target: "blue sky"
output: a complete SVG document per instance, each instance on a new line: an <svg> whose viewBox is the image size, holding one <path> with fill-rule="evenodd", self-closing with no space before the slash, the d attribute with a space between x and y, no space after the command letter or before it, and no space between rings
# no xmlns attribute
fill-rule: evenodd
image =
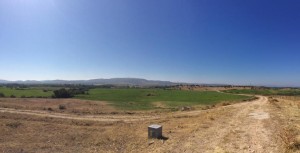
<svg viewBox="0 0 300 153"><path fill-rule="evenodd" d="M129 77L186 82L207 83L222 83L252 85L292 86L300 86L300 0L253 0L249 1L233 0L99 0L0 0L0 79L15 80L78 79Z"/></svg>

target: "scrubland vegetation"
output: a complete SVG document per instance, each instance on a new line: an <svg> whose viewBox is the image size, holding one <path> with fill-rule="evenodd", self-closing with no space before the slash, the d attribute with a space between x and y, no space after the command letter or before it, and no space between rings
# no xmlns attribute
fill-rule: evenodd
<svg viewBox="0 0 300 153"><path fill-rule="evenodd" d="M263 88L259 89L243 89L235 90L237 89L223 91L227 93L241 94L245 94L260 95L267 95L265 96L272 95L276 95L293 96L300 96L300 89L296 88Z"/></svg>

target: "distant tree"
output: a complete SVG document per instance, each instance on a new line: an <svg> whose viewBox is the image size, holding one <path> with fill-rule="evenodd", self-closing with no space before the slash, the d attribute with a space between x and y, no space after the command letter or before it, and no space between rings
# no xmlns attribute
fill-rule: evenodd
<svg viewBox="0 0 300 153"><path fill-rule="evenodd" d="M52 91L54 92L54 95L51 97L56 98L70 98L74 96L69 92L69 91L64 88L61 89Z"/></svg>

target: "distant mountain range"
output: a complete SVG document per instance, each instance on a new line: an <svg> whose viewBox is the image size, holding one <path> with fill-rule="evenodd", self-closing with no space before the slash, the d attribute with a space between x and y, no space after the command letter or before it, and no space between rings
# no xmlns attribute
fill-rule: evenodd
<svg viewBox="0 0 300 153"><path fill-rule="evenodd" d="M0 80L0 84L72 84L91 85L115 85L141 86L167 86L176 85L180 83L176 83L168 81L149 80L137 78L113 78L111 79L101 79L81 80L48 80L38 81L34 80L18 81L14 81Z"/></svg>

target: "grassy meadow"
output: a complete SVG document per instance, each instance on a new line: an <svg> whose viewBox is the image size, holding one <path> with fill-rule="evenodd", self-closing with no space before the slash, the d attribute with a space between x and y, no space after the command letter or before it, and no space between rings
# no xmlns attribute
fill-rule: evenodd
<svg viewBox="0 0 300 153"><path fill-rule="evenodd" d="M223 91L227 93L238 94L242 94L259 95L263 95L267 96L274 95L293 96L300 96L300 89L294 89L290 88L284 89L272 88L269 88L265 89L243 89L238 90L236 89Z"/></svg>
<svg viewBox="0 0 300 153"><path fill-rule="evenodd" d="M157 108L157 104L158 104L167 108L172 108L180 106L206 105L210 105L215 104L222 102L231 102L247 100L253 98L249 96L244 96L226 93L222 93L213 91L195 91L175 90L153 89L126 88L117 89L97 88L88 90L88 94L84 94L76 95L72 98L87 100L101 101L105 101L117 108L127 110L146 110L153 109ZM0 93L3 93L5 97L20 98L51 98L54 90L59 88L32 87L22 88L18 88L0 87Z"/></svg>
<svg viewBox="0 0 300 153"><path fill-rule="evenodd" d="M5 97L11 97L22 98L20 97L27 98L48 98L52 96L53 92L50 90L44 90L40 88L16 88L0 87L0 93L4 94Z"/></svg>
<svg viewBox="0 0 300 153"><path fill-rule="evenodd" d="M88 95L79 95L75 97L81 99L93 100L106 101L110 103L118 108L125 109L131 109L135 110L144 109L151 109L155 108L154 102L158 102L169 107L185 106L198 105L206 105L215 104L220 102L229 101L229 102L247 100L253 97L222 93L213 91L194 91L174 90L152 89L91 89Z"/></svg>

